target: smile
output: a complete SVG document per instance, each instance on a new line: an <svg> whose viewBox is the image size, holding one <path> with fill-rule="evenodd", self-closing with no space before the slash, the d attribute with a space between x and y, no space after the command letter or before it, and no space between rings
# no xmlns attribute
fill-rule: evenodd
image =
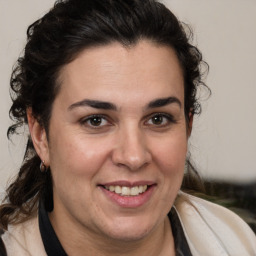
<svg viewBox="0 0 256 256"><path fill-rule="evenodd" d="M116 205L123 208L130 208L135 209L144 205L148 202L149 202L157 186L157 184L153 182L149 181L128 182L129 181L115 181L117 182L112 182L108 184L103 184L98 186L106 197L107 198Z"/></svg>
<svg viewBox="0 0 256 256"><path fill-rule="evenodd" d="M138 196L138 195L143 193L147 190L148 186L146 185L142 185L138 186L129 187L125 186L104 186L105 189L111 192L113 192L122 196Z"/></svg>

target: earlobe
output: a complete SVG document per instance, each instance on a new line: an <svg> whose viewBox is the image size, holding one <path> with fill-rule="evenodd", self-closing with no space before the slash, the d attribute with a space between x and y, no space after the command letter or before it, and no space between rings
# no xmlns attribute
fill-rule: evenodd
<svg viewBox="0 0 256 256"><path fill-rule="evenodd" d="M33 109L29 108L27 110L27 117L30 134L31 138L33 142L34 147L37 153L46 166L49 166L49 151L48 142L45 129L40 124L37 119L33 116L32 110Z"/></svg>

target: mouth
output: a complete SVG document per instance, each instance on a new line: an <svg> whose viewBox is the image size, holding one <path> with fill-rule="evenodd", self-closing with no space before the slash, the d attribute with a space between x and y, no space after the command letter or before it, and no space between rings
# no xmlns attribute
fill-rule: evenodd
<svg viewBox="0 0 256 256"><path fill-rule="evenodd" d="M120 181L116 181L103 184L99 184L98 186L106 197L107 198L112 202L117 205L123 208L131 208L135 209L144 205L151 200L152 197L157 186L157 183L155 183L151 181L139 181L133 182L122 180L118 180Z"/></svg>
<svg viewBox="0 0 256 256"><path fill-rule="evenodd" d="M105 189L109 191L119 195L122 196L137 196L144 193L149 189L150 185L142 185L129 187L127 186L111 185L109 186L104 186Z"/></svg>
<svg viewBox="0 0 256 256"><path fill-rule="evenodd" d="M155 189L157 186L157 184L153 182L149 181L142 181L132 182L126 181L122 180L124 181L118 181L102 184L99 185L99 187L103 193L110 201L119 206L125 208L132 208L134 209L142 206L149 202L154 193Z"/></svg>

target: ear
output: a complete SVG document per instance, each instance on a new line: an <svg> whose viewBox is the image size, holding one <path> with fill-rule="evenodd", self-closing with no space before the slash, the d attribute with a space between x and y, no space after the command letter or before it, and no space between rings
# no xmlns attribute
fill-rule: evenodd
<svg viewBox="0 0 256 256"><path fill-rule="evenodd" d="M41 160L44 161L45 166L49 166L49 149L48 142L45 129L42 127L33 115L32 113L32 109L28 107L27 112L27 117L29 129L32 141L33 141L33 144L36 151Z"/></svg>
<svg viewBox="0 0 256 256"><path fill-rule="evenodd" d="M194 116L192 112L189 112L188 128L188 136L189 138L192 132L193 120L193 118Z"/></svg>

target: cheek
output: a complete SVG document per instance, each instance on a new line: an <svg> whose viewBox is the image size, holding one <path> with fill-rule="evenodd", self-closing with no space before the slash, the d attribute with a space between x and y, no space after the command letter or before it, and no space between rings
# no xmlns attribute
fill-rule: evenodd
<svg viewBox="0 0 256 256"><path fill-rule="evenodd" d="M69 136L64 137L62 136L56 136L52 142L52 146L50 150L51 162L51 167L55 196L61 199L67 206L72 200L73 204L77 204L86 207L90 204L93 197L92 191L95 186L98 175L106 158L107 152L106 145L100 147L99 142L87 140L81 138L76 138Z"/></svg>
<svg viewBox="0 0 256 256"><path fill-rule="evenodd" d="M57 174L58 173L65 174L68 178L75 179L84 176L94 176L100 168L105 160L108 154L108 148L106 143L92 139L86 139L81 136L63 136L59 135L54 137L50 149L50 164L53 172Z"/></svg>
<svg viewBox="0 0 256 256"><path fill-rule="evenodd" d="M155 158L158 164L162 166L162 168L161 169L168 173L178 173L182 172L183 174L184 167L187 151L187 140L186 136L177 134L178 135L168 138L168 137L161 143L157 143L154 149Z"/></svg>
<svg viewBox="0 0 256 256"><path fill-rule="evenodd" d="M184 174L185 163L187 150L187 140L186 136L177 134L178 135L165 140L162 144L158 144L157 151L157 163L158 167L161 171L161 180L163 185L161 192L161 197L160 201L163 207L165 207L168 211L171 207L181 186Z"/></svg>

